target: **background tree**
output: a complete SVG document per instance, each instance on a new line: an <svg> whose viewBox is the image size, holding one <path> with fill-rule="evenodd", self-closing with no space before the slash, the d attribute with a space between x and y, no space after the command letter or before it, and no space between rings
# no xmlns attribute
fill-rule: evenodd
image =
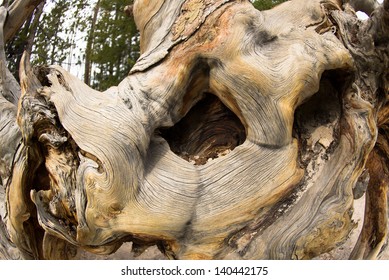
<svg viewBox="0 0 389 280"><path fill-rule="evenodd" d="M111 1L103 0L99 2L99 13L93 34L93 48L85 50L87 53L91 52L90 58L90 62L92 66L92 87L100 90L104 90L111 86L116 85L127 76L139 56L139 36L133 18L128 17L124 11L125 7L133 2L132 1L120 0Z"/></svg>
<svg viewBox="0 0 389 280"><path fill-rule="evenodd" d="M17 79L20 60L23 52L26 48L28 38L31 33L38 34L33 43L32 54L33 65L47 65L56 64L61 65L70 71L75 68L79 68L83 65L84 70L76 73L80 77L84 76L84 81L95 88L103 90L118 83L127 75L139 56L139 35L132 17L125 16L124 9L126 5L131 5L134 1L96 1L74 0L69 1L47 0L43 14L38 13L29 17L20 31L7 46L8 67ZM253 1L253 5L258 9L263 10L268 9L284 1ZM39 20L40 24L35 27L39 30L32 30L31 24L33 20ZM82 43L85 37L87 42Z"/></svg>
<svg viewBox="0 0 389 280"><path fill-rule="evenodd" d="M40 4L40 8L36 10L34 14L30 15L24 23L22 28L15 35L6 45L7 63L8 68L18 81L18 73L21 56L26 48L32 48L33 42L35 39L35 34L37 30L39 21L43 11L43 7L45 4L45 0ZM11 4L15 1L11 1L10 4Z"/></svg>
<svg viewBox="0 0 389 280"><path fill-rule="evenodd" d="M100 7L100 0L98 0L94 7L93 12L93 16L91 20L91 26L88 32L87 44L85 52L85 63L84 78L84 82L88 85L90 85L91 79L91 66L92 68L91 62L91 58L93 49L94 35L96 27L97 19L99 13Z"/></svg>
<svg viewBox="0 0 389 280"><path fill-rule="evenodd" d="M40 9L34 14L29 17L21 29L12 40L7 45L6 49L8 60L8 67L18 80L18 71L21 57L28 44L29 39L33 41L30 47L34 64L57 64L62 65L68 69L74 64L80 63L81 56L73 59L74 53L79 53L83 49L75 45L75 35L85 33L86 25L86 17L88 9L88 1L82 0L63 1L53 0L48 0L41 3L42 8L44 5L44 10ZM77 47L77 51L73 50ZM35 23L39 22L39 24L32 24Z"/></svg>
<svg viewBox="0 0 389 280"><path fill-rule="evenodd" d="M258 9L259 10L266 10L271 8L283 2L288 1L286 0L252 0L254 1L250 1L253 3L254 7Z"/></svg>

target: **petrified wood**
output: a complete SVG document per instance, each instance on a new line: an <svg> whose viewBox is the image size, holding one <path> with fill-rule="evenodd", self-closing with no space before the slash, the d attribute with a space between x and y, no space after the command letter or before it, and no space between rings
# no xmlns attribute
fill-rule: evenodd
<svg viewBox="0 0 389 280"><path fill-rule="evenodd" d="M14 244L24 258L48 259L71 258L79 247L97 254L111 254L125 242L132 242L137 250L156 244L166 256L176 259L309 259L329 251L345 242L356 225L353 219L353 200L366 192L366 214L362 232L350 258L377 258L387 242L388 218L388 132L387 128L389 1L379 6L367 21L358 20L351 5L337 0L292 0L264 12L256 11L248 0L136 0L132 10L141 35L141 56L125 80L104 92L93 90L58 66L31 68L28 55L24 57L20 71L21 93L17 109L1 100L1 119L7 107L11 107L5 132L0 141L13 157L4 164L10 171L1 173L6 207L2 216L10 244Z"/></svg>

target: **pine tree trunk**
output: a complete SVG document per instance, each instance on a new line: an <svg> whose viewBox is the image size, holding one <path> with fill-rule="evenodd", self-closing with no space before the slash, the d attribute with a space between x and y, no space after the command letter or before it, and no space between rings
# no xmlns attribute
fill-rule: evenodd
<svg viewBox="0 0 389 280"><path fill-rule="evenodd" d="M388 241L388 210L389 108L387 104L389 85L389 0L380 5L366 22L358 20L350 3L334 0L291 0L267 11L259 12L247 0L137 0L134 4L134 16L141 35L141 56L127 78L118 85L102 93L90 88L58 66L31 68L28 55L24 56L20 73L22 93L17 112L18 128L0 135L0 143L10 143L9 138L22 139L21 144L4 146L14 156L4 164L10 171L1 173L6 203L3 232L25 258L61 259L74 257L77 247L99 254L112 254L125 242L132 242L138 251L154 244L170 259L312 259L337 248L347 240L356 226L353 211L355 200L366 195L364 224L349 258L362 259L379 258ZM16 113L7 116L9 121L15 121Z"/></svg>
<svg viewBox="0 0 389 280"><path fill-rule="evenodd" d="M92 51L93 45L93 38L98 15L99 11L100 0L98 0L96 4L95 4L93 16L91 24L91 28L89 31L86 50L85 53L85 64L84 83L88 85L92 84L91 83L91 58L93 50Z"/></svg>

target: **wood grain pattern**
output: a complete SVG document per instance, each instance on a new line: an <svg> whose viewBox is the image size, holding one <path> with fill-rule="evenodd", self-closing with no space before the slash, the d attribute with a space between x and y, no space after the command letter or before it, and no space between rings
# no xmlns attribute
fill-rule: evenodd
<svg viewBox="0 0 389 280"><path fill-rule="evenodd" d="M377 258L387 242L387 125L388 61L387 27L388 1L383 3L369 21L362 22L342 7L342 1L289 1L271 10L261 12L254 9L249 1L208 0L138 1L134 3L134 16L141 33L141 56L129 75L119 85L104 92L93 90L58 66L31 68L26 55L21 68L21 90L17 118L23 142L17 149L12 166L12 178L7 185L7 232L25 258L61 259L75 256L76 247L98 254L111 254L125 242L134 242L134 249L155 245L167 256L174 259L310 259L330 251L345 242L354 228L353 207L356 186L368 178L365 224L351 258ZM0 141L7 141L8 129Z"/></svg>

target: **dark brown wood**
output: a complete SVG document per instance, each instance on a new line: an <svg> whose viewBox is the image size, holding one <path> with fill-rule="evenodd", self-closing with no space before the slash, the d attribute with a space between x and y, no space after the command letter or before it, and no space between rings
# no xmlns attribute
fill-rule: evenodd
<svg viewBox="0 0 389 280"><path fill-rule="evenodd" d="M349 1L343 1L345 2L349 2L355 11L361 11L369 15L377 8L380 6L376 0L351 0Z"/></svg>

